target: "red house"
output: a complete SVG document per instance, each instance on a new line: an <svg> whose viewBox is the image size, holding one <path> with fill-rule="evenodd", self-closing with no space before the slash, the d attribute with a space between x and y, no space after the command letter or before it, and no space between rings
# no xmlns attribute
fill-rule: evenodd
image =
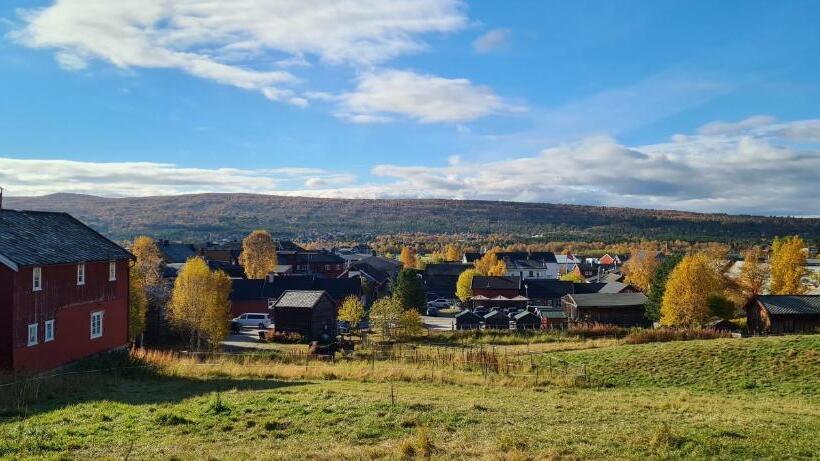
<svg viewBox="0 0 820 461"><path fill-rule="evenodd" d="M0 210L0 369L35 371L48 370L91 355L124 347L128 341L129 263L133 255L66 213Z"/></svg>

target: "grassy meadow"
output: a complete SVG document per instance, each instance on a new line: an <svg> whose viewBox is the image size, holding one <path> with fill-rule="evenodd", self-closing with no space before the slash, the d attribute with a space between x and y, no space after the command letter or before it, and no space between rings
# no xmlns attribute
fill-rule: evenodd
<svg viewBox="0 0 820 461"><path fill-rule="evenodd" d="M32 403L7 404L0 416L0 458L22 459L408 459L820 459L820 336L703 340L629 345L617 340L591 340L497 347L496 354L512 355L527 347L526 366L545 367L548 362L570 367L585 366L592 378L588 381L558 379L545 373L537 379L519 369L487 377L460 353L441 360L441 350L426 350L425 360L356 359L334 363L247 357L182 358L160 353L135 353L121 365L145 367L99 373L77 374L42 382L32 393ZM85 363L79 368L110 367L113 363Z"/></svg>

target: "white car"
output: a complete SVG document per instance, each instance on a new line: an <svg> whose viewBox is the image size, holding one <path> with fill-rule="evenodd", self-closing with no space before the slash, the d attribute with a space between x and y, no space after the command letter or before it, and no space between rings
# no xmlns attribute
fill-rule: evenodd
<svg viewBox="0 0 820 461"><path fill-rule="evenodd" d="M432 307L440 309L443 308L449 308L452 304L451 300L446 299L442 298L439 298L428 302L427 305L428 307Z"/></svg>
<svg viewBox="0 0 820 461"><path fill-rule="evenodd" d="M264 329L268 329L271 324L270 314L264 313L245 313L233 319L233 322L239 323L240 327Z"/></svg>

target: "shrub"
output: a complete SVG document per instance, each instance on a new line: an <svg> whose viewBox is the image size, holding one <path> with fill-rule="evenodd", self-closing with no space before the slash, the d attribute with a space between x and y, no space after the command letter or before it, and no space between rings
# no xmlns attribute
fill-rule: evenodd
<svg viewBox="0 0 820 461"><path fill-rule="evenodd" d="M590 323L586 324L577 324L572 326L567 329L567 334L585 338L596 338L608 336L621 337L625 336L628 332L627 329L613 325L594 323Z"/></svg>
<svg viewBox="0 0 820 461"><path fill-rule="evenodd" d="M638 344L656 342L680 341L700 339L714 339L732 337L729 332L720 331L712 329L688 328L663 328L659 329L648 329L634 330L626 337L625 342L629 344Z"/></svg>
<svg viewBox="0 0 820 461"><path fill-rule="evenodd" d="M303 338L302 335L296 332L282 332L276 331L272 333L269 332L266 338L268 342L274 343L287 344L294 344L303 342Z"/></svg>

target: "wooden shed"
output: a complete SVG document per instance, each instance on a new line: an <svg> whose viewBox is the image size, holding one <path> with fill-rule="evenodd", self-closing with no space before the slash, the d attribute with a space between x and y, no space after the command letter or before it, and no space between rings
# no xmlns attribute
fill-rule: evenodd
<svg viewBox="0 0 820 461"><path fill-rule="evenodd" d="M335 338L337 333L337 309L334 301L325 291L307 290L291 290L283 293L273 306L273 319L276 331L289 332L296 332L302 335L304 339L311 341L319 340L322 335L327 335L331 338Z"/></svg>
<svg viewBox="0 0 820 461"><path fill-rule="evenodd" d="M592 293L588 294L573 294L563 297L564 309L571 321L581 323L595 323L615 325L623 327L649 327L652 323L646 316L645 310L646 296L641 293Z"/></svg>
<svg viewBox="0 0 820 461"><path fill-rule="evenodd" d="M455 316L455 329L460 330L479 329L483 318L469 310L463 310Z"/></svg>
<svg viewBox="0 0 820 461"><path fill-rule="evenodd" d="M541 321L541 328L546 329L565 328L567 324L567 316L562 307L560 308L545 306L539 306L534 308L536 313Z"/></svg>
<svg viewBox="0 0 820 461"><path fill-rule="evenodd" d="M757 334L812 333L820 331L820 295L767 295L765 296L757 296L750 300L744 308L747 315L747 327L750 332Z"/></svg>
<svg viewBox="0 0 820 461"><path fill-rule="evenodd" d="M484 316L484 325L485 329L510 329L510 321L508 316L504 312L497 310L493 310Z"/></svg>
<svg viewBox="0 0 820 461"><path fill-rule="evenodd" d="M536 330L540 329L541 325L541 319L530 311L525 310L515 315L514 319L516 328L518 330Z"/></svg>

